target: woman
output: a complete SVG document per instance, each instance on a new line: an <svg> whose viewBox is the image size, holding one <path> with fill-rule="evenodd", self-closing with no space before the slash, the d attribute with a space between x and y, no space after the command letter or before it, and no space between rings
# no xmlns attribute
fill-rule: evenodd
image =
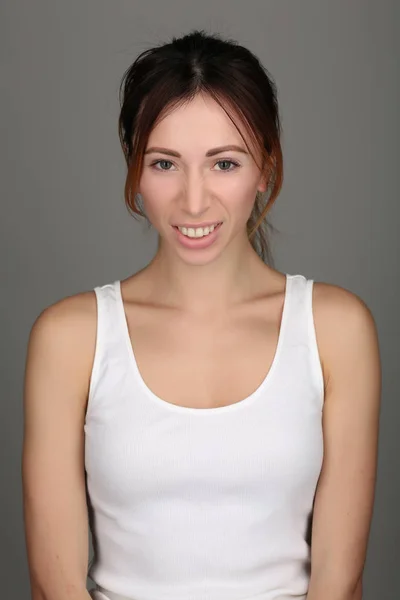
<svg viewBox="0 0 400 600"><path fill-rule="evenodd" d="M281 130L275 84L253 54L233 41L196 31L142 53L123 76L119 132L127 164L126 201L133 214L142 214L159 234L156 255L146 267L128 277L61 300L46 308L33 325L29 341L24 396L25 424L23 473L26 534L33 600L78 600L253 600L359 600L373 505L377 455L381 376L377 334L372 314L361 298L342 288L273 269L263 224L282 186ZM94 560L88 572L97 587L87 593L88 522L93 536Z"/></svg>

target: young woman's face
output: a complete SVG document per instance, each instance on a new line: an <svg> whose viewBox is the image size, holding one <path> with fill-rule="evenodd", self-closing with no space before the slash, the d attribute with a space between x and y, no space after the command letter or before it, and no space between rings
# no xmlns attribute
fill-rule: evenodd
<svg viewBox="0 0 400 600"><path fill-rule="evenodd" d="M265 191L265 179L247 149L240 134L220 105L208 96L198 95L188 104L176 109L158 123L151 132L146 149L142 174L138 190L142 196L144 209L149 219L162 238L162 244L171 245L181 253L212 252L225 246L235 238L241 243L247 239L246 224L252 211L257 191ZM200 239L197 232L196 239L189 239L177 230L178 225L200 226L204 223L217 223L223 222L214 232ZM248 139L240 122L236 120L248 144L257 157L257 151ZM239 147L235 149L216 150L233 144Z"/></svg>

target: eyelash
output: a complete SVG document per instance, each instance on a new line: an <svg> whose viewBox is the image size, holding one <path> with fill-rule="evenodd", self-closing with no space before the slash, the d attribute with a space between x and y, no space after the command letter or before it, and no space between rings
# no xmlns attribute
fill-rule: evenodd
<svg viewBox="0 0 400 600"><path fill-rule="evenodd" d="M235 168L225 169L221 169L221 172L232 172L234 171L241 166L239 163L230 159L221 159L214 164L217 164L223 162L227 162L233 164ZM167 172L171 169L160 169L156 168L156 165L161 162L165 162L167 163L174 164L170 161L166 159L159 159L149 164L151 165L149 166L153 168L157 171L163 171Z"/></svg>

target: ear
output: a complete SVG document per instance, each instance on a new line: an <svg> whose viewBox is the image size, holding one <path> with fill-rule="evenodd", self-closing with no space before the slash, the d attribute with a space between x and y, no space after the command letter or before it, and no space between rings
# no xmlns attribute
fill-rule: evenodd
<svg viewBox="0 0 400 600"><path fill-rule="evenodd" d="M258 185L257 189L260 193L264 193L266 191L268 183L269 176L269 172L263 174L259 181L259 185Z"/></svg>
<svg viewBox="0 0 400 600"><path fill-rule="evenodd" d="M264 193L267 189L272 170L271 165L269 161L267 161L264 166L262 173L260 177L259 184L257 188L258 192Z"/></svg>

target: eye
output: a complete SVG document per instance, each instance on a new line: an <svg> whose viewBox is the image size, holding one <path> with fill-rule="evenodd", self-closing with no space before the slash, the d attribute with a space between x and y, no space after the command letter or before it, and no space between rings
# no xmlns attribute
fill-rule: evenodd
<svg viewBox="0 0 400 600"><path fill-rule="evenodd" d="M160 168L162 169L160 169L156 168L156 165L160 163L174 164L170 161L165 159L160 159L153 162L152 162L150 166L156 170L161 170L167 171L171 169Z"/></svg>
<svg viewBox="0 0 400 600"><path fill-rule="evenodd" d="M239 163L238 163L235 161L230 160L226 159L221 159L215 164L229 164L234 165L233 168L227 169L224 168L219 170L228 172L233 171L237 168L240 167Z"/></svg>

